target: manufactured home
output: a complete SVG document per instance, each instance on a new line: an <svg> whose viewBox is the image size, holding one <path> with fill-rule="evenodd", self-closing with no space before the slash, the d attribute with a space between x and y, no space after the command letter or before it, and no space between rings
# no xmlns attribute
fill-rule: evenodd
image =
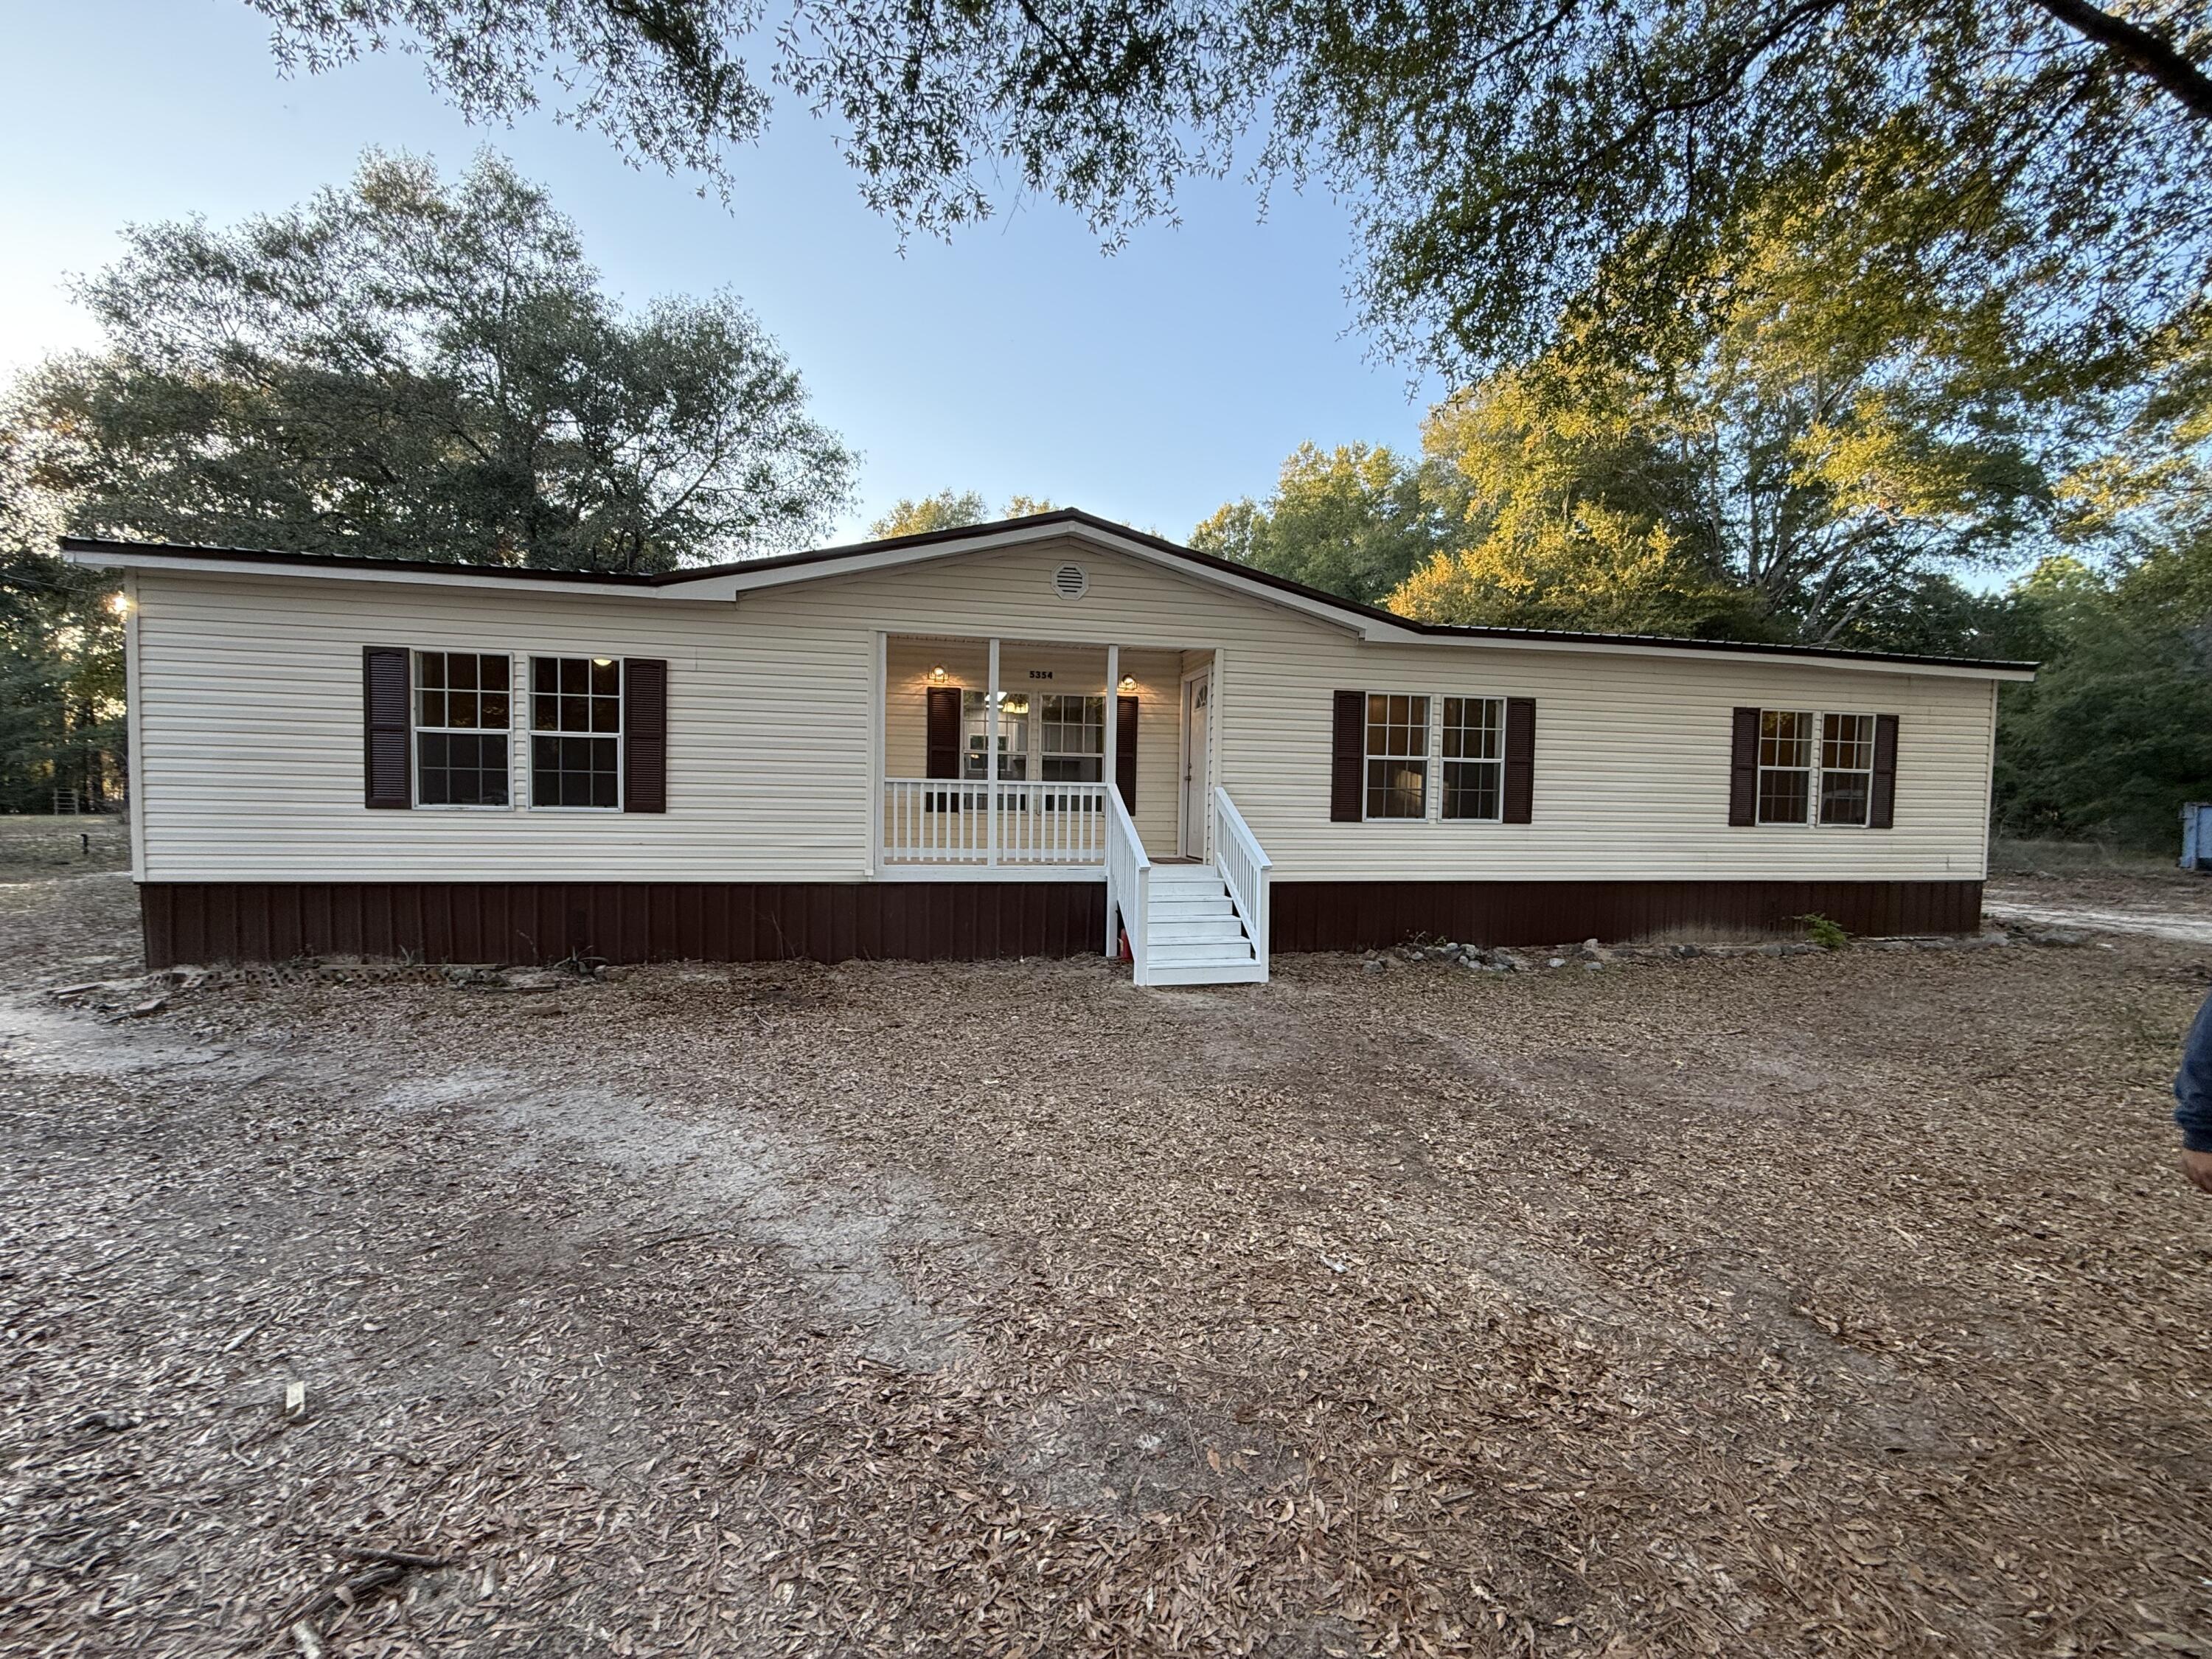
<svg viewBox="0 0 2212 1659"><path fill-rule="evenodd" d="M655 575L550 572L69 538L70 559L125 573L135 866L151 965L350 951L460 961L1126 956L1139 984L1258 981L1274 952L1371 948L1424 934L1498 945L1786 929L1817 912L1857 933L1961 932L1978 926L1998 683L2030 678L2032 665L1814 648L1417 623L1070 510L996 524Z"/></svg>

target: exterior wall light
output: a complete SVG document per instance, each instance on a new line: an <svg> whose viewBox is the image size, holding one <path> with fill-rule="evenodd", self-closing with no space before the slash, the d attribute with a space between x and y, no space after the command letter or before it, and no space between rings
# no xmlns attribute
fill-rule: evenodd
<svg viewBox="0 0 2212 1659"><path fill-rule="evenodd" d="M1133 694L1138 690L1137 684L1133 675L1124 675L1120 681L1117 689L1121 694Z"/></svg>
<svg viewBox="0 0 2212 1659"><path fill-rule="evenodd" d="M942 685L947 683L949 678L947 670L941 663L930 668L927 678L931 684Z"/></svg>

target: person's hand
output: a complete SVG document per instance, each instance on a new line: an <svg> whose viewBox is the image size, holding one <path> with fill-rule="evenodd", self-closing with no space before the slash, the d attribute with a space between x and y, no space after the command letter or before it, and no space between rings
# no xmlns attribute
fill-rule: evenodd
<svg viewBox="0 0 2212 1659"><path fill-rule="evenodd" d="M2184 1148L2180 1154L2180 1162L2183 1171L2191 1182L2201 1190L2212 1193L2212 1151L2195 1151Z"/></svg>

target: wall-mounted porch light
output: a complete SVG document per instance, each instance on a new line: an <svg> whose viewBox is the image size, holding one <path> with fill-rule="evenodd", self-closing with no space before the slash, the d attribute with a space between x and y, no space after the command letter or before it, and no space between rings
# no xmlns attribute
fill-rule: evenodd
<svg viewBox="0 0 2212 1659"><path fill-rule="evenodd" d="M1119 682L1117 690L1121 694L1133 694L1139 689L1133 676L1125 674Z"/></svg>
<svg viewBox="0 0 2212 1659"><path fill-rule="evenodd" d="M943 664L938 664L930 669L927 677L930 683L938 685L945 684L948 679L948 672Z"/></svg>

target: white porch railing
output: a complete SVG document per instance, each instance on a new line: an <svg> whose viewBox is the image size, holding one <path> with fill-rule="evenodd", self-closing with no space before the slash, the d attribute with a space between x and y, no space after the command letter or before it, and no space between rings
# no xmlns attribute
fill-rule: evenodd
<svg viewBox="0 0 2212 1659"><path fill-rule="evenodd" d="M1107 877L1105 956L1118 957L1117 912L1121 932L1127 933L1132 954L1133 983L1148 984L1147 945L1152 863L1117 789L1108 793L1106 864Z"/></svg>
<svg viewBox="0 0 2212 1659"><path fill-rule="evenodd" d="M1107 787L1102 783L1048 783L1018 781L890 779L884 781L881 854L885 863L904 865L1100 866L1107 862Z"/></svg>
<svg viewBox="0 0 2212 1659"><path fill-rule="evenodd" d="M1263 972L1268 963L1272 863L1224 787L1213 789L1212 848L1215 862Z"/></svg>

